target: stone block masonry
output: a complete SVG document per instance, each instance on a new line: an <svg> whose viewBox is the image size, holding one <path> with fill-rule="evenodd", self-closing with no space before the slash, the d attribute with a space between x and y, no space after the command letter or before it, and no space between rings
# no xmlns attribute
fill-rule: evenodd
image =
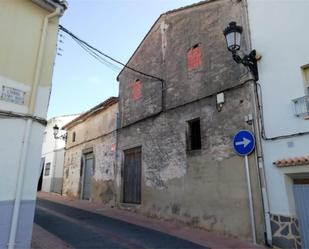
<svg viewBox="0 0 309 249"><path fill-rule="evenodd" d="M297 218L295 217L286 216L280 215L273 215L275 214L271 215L271 225L273 237L273 245L276 246L280 248L292 248L301 249L302 247L301 242L301 238L299 230L299 222Z"/></svg>

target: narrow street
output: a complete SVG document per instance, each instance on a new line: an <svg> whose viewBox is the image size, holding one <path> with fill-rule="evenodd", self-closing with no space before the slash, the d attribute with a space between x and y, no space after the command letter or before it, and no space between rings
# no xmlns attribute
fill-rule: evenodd
<svg viewBox="0 0 309 249"><path fill-rule="evenodd" d="M157 248L207 248L197 244L168 235L158 231L153 230L101 215L93 213L83 210L42 199L38 199L35 214L34 222L41 227L59 238L75 248L124 248L128 249Z"/></svg>

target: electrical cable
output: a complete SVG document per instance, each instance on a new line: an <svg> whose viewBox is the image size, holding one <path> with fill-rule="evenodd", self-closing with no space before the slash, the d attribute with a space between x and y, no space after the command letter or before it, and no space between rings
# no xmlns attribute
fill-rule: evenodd
<svg viewBox="0 0 309 249"><path fill-rule="evenodd" d="M107 66L108 67L112 70L116 72L119 72L122 68L113 64L99 55L97 54L93 51L87 47L82 43L77 40L76 40L73 38L82 49L83 49L89 54L100 62Z"/></svg>
<svg viewBox="0 0 309 249"><path fill-rule="evenodd" d="M105 57L116 63L121 65L126 68L130 70L145 76L148 77L159 80L160 81L164 81L163 79L149 74L145 73L127 65L121 62L106 54L94 47L89 44L75 35L71 32L65 28L61 25L59 25L59 29L66 33L76 40L82 43L91 49L95 51Z"/></svg>
<svg viewBox="0 0 309 249"><path fill-rule="evenodd" d="M115 69L115 65L114 65L102 57L102 56L118 64L119 64L125 68L129 69L131 71L147 77L150 78L155 79L161 82L161 111L165 111L165 89L164 91L165 86L165 82L163 79L138 70L123 63L104 53L96 48L92 46L85 41L81 39L65 28L61 25L59 25L59 29L72 37L75 42L76 42L85 50L92 56L104 64L111 68Z"/></svg>
<svg viewBox="0 0 309 249"><path fill-rule="evenodd" d="M201 101L207 98L216 96L218 93L231 91L234 90L241 88L247 84L252 81L254 81L254 79L250 78L251 79L247 79L243 82L237 85L231 86L232 87L228 87L217 92L211 93L205 96L180 104L176 106L171 107L164 110L165 112L168 111L174 110L178 108L183 107L189 104ZM125 125L120 128L126 128L146 120L150 118L154 118L160 115L163 111L158 111L157 113L144 117L131 123Z"/></svg>
<svg viewBox="0 0 309 249"><path fill-rule="evenodd" d="M161 111L153 115L148 116L138 121L137 122L144 120L144 119L156 116L162 112L166 111L165 106L165 98L164 94L166 90L173 87L166 87L165 82L162 78L148 74L127 65L123 63L104 53L78 37L67 29L61 25L59 25L59 29L67 34L84 50L90 55L106 66L115 71L122 70L114 64L107 60L108 59L126 68L135 73L160 81L162 89L161 90L162 95L161 100ZM222 92L236 89L241 87L248 82L253 79L249 79L238 85L221 90L220 92ZM190 103L195 102L214 95L218 93L214 93L179 105L177 107L181 107ZM153 94L149 94L151 95L146 97L146 103L150 103L151 101L155 100L154 97L156 93ZM263 139L268 139L272 140L275 138L267 138L265 135L265 130L262 124L262 135ZM263 114L261 112L262 108L260 105L260 101L258 97L258 102L260 113L261 118L263 118ZM126 125L125 127L129 126L136 122ZM176 106L168 109L169 110L176 108Z"/></svg>
<svg viewBox="0 0 309 249"><path fill-rule="evenodd" d="M36 116L25 114L19 113L8 111L0 111L0 118L4 117L5 118L18 118L27 119L31 119L36 122L42 124L44 126L48 125L47 124L47 120Z"/></svg>
<svg viewBox="0 0 309 249"><path fill-rule="evenodd" d="M257 97L258 103L258 107L260 115L261 125L261 134L263 139L266 140L274 140L285 139L297 136L309 135L309 131L294 133L282 135L271 137L267 137L265 129L264 119L263 104L262 88L260 84L257 82L255 82L257 86L258 91L257 89L258 99Z"/></svg>

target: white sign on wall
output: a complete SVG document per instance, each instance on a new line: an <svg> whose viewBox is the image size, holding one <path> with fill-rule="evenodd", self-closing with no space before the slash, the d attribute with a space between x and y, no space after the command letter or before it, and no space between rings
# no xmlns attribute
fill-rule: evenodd
<svg viewBox="0 0 309 249"><path fill-rule="evenodd" d="M25 101L25 92L21 90L14 88L6 86L2 86L2 88L0 94L0 100L1 100L14 103L17 104L23 105Z"/></svg>

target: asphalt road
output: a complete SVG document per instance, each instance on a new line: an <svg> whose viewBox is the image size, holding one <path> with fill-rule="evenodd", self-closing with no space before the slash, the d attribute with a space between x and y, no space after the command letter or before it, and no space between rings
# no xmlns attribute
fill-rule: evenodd
<svg viewBox="0 0 309 249"><path fill-rule="evenodd" d="M36 209L34 221L35 223L77 249L82 248L93 249L97 248L116 249L146 249L150 248L171 249L175 248L182 249L201 249L206 247L195 244L191 242L174 237L167 234L146 228L108 217L57 203L42 199L38 199Z"/></svg>

